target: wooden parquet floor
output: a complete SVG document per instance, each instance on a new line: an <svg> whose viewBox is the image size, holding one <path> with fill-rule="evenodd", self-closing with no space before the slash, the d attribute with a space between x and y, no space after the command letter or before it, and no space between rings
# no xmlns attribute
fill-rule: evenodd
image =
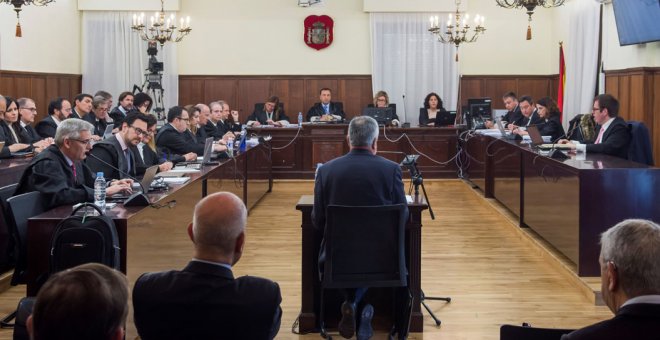
<svg viewBox="0 0 660 340"><path fill-rule="evenodd" d="M429 305L442 321L442 327L436 328L430 317L425 317L424 334L411 334L410 339L499 339L499 326L506 323L516 324L527 322L540 327L577 328L612 317L607 307L595 306L533 245L522 238L514 225L465 183L459 180L428 181L424 183L437 218L433 221L426 212L423 219L422 287L428 296L452 296L452 302L428 301ZM290 332L300 307L300 274L301 260L300 213L294 209L300 195L313 193L313 183L309 181L279 181L251 213L248 221L247 242L243 257L234 269L237 275L253 275L267 277L278 282L282 291L283 319L277 339L320 339L319 334L297 335ZM129 244L129 269L128 278L132 284L141 272L181 268L191 257L191 244L184 231L191 218L190 211L199 194L198 188L191 188L177 196L177 207L171 210L165 209L148 211L134 222L136 235L142 234L149 241L138 244ZM0 314L4 315L12 310L25 291L23 287L14 287L0 295ZM133 339L136 335L130 312L127 339ZM0 330L0 339L11 339L11 331ZM373 339L385 339L385 334L377 334ZM218 186L215 190L228 190Z"/></svg>

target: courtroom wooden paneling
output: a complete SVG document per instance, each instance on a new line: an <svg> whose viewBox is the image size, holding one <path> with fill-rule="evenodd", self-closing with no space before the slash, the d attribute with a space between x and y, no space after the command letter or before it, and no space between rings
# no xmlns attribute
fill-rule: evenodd
<svg viewBox="0 0 660 340"><path fill-rule="evenodd" d="M610 93L618 99L620 104L619 115L626 120L633 120L643 122L649 130L653 146L654 158L657 165L660 160L660 93L660 68L641 67L637 68L618 70L610 70L605 72L605 77L606 93Z"/></svg>
<svg viewBox="0 0 660 340"><path fill-rule="evenodd" d="M47 116L47 111L48 103L53 99L60 96L67 99L72 100L74 96L81 92L82 75L66 74L43 73L14 71L0 71L0 72L0 93L6 96L10 96L17 99L22 97L26 97L34 99L38 112L36 119L38 121Z"/></svg>
<svg viewBox="0 0 660 340"><path fill-rule="evenodd" d="M557 95L558 75L463 75L460 81L460 95L459 102L463 105L467 105L468 98L475 98L488 97L492 99L492 109L505 109L501 99L502 95L507 92L512 91L519 96L525 95L529 95L536 99L547 96L557 99Z"/></svg>
<svg viewBox="0 0 660 340"><path fill-rule="evenodd" d="M304 115L313 104L319 101L319 90L325 86L333 90L333 101L339 101L344 103L344 109L348 118L359 115L363 107L372 102L371 75L354 75L266 76L179 75L179 103L184 105L201 102L206 103L219 99L226 100L232 108L238 108L241 121L245 121L253 111L255 103L262 102L270 95L277 95L285 105L285 111L293 124L297 121L297 113L301 111Z"/></svg>

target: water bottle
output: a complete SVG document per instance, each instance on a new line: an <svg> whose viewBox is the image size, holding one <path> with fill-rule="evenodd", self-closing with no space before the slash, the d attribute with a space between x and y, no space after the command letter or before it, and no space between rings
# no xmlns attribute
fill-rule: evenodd
<svg viewBox="0 0 660 340"><path fill-rule="evenodd" d="M96 179L94 183L94 204L100 208L101 210L105 210L106 192L106 182L104 178L104 172L97 172Z"/></svg>
<svg viewBox="0 0 660 340"><path fill-rule="evenodd" d="M301 127L302 127L303 117L302 112L299 112L298 115L298 126Z"/></svg>
<svg viewBox="0 0 660 340"><path fill-rule="evenodd" d="M244 125L241 132L241 137L239 146L239 150L241 153L246 151L247 145L247 133L246 126Z"/></svg>
<svg viewBox="0 0 660 340"><path fill-rule="evenodd" d="M228 138L226 146L227 146L227 152L230 157L234 156L233 155L234 143L234 138Z"/></svg>

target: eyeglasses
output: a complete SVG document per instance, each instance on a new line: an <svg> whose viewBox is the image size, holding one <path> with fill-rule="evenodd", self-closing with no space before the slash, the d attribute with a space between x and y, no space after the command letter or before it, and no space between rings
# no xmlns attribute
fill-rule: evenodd
<svg viewBox="0 0 660 340"><path fill-rule="evenodd" d="M178 119L188 122L191 120L189 118L185 118L177 117Z"/></svg>
<svg viewBox="0 0 660 340"><path fill-rule="evenodd" d="M594 111L601 111L603 110L597 107L593 107L592 109L592 113Z"/></svg>
<svg viewBox="0 0 660 340"><path fill-rule="evenodd" d="M78 142L87 146L91 146L93 142L93 139L82 140L76 139L69 139Z"/></svg>
<svg viewBox="0 0 660 340"><path fill-rule="evenodd" d="M148 134L149 133L137 127L131 126L129 126L135 130L136 134L143 136Z"/></svg>

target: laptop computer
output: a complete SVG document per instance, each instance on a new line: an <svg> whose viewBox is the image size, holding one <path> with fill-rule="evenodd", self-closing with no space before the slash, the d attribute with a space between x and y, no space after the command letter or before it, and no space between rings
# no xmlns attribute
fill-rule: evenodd
<svg viewBox="0 0 660 340"><path fill-rule="evenodd" d="M103 139L106 139L112 137L113 134L112 131L114 127L114 124L108 124L103 134Z"/></svg>
<svg viewBox="0 0 660 340"><path fill-rule="evenodd" d="M199 170L204 165L216 165L220 163L211 162L213 151L213 144L214 140L212 136L205 139L204 153L201 162L194 161L190 162L186 162L178 163L175 169L187 168L190 169Z"/></svg>
<svg viewBox="0 0 660 340"><path fill-rule="evenodd" d="M439 112L437 116L436 117L434 126L438 127L454 125L455 124L456 116L456 111L448 111L444 112Z"/></svg>
<svg viewBox="0 0 660 340"><path fill-rule="evenodd" d="M386 126L391 125L391 121L393 120L393 110L391 107L383 108L367 107L362 110L362 115L369 116L373 118L377 121L379 125L384 125Z"/></svg>
<svg viewBox="0 0 660 340"><path fill-rule="evenodd" d="M533 146L543 150L557 149L570 150L570 146L563 144L558 144L544 143L543 139L539 130L537 126L533 125L527 126L527 131L531 140Z"/></svg>
<svg viewBox="0 0 660 340"><path fill-rule="evenodd" d="M157 164L146 169L144 175L142 179L139 183L134 182L132 185L133 193L143 192L142 187L144 190L151 191L155 190L157 188L150 188L155 178L159 168ZM129 195L123 194L116 194L109 197L113 200L121 200L125 199L129 197Z"/></svg>
<svg viewBox="0 0 660 340"><path fill-rule="evenodd" d="M497 128L500 132L502 137L513 140L516 139L517 135L512 133L512 132L505 129L504 126L500 117L499 117L495 119L495 124Z"/></svg>

